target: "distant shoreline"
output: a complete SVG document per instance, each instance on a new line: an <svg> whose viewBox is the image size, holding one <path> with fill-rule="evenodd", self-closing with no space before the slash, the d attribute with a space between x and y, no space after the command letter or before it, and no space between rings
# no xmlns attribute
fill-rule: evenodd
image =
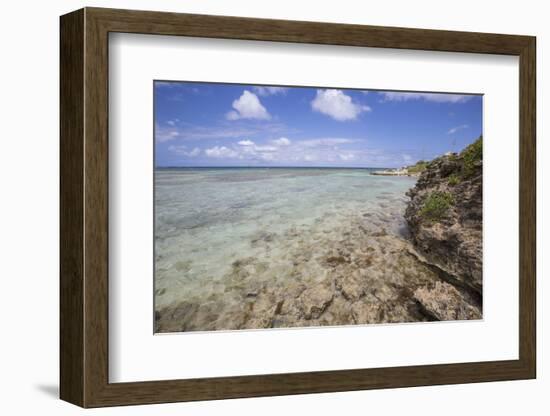
<svg viewBox="0 0 550 416"><path fill-rule="evenodd" d="M376 170L372 172L371 171L371 175L378 176L401 176L412 177L416 177L420 176L420 172L412 173L408 172L406 169L404 170L384 169L386 170Z"/></svg>

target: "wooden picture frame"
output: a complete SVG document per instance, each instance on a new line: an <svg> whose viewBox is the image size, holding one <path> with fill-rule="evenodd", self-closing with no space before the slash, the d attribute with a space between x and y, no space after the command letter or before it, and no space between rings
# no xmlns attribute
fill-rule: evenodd
<svg viewBox="0 0 550 416"><path fill-rule="evenodd" d="M428 30L215 16L92 8L86 8L62 16L60 21L61 39L61 86L60 223L60 395L62 399L83 407L93 407L313 393L536 378L536 278L535 273L536 233L536 153L535 149L536 113L536 42L535 37L508 35ZM519 359L515 360L280 374L122 383L110 383L108 377L108 221L108 36L111 32L286 42L509 55L518 56L520 69L519 114L520 123L519 248Z"/></svg>

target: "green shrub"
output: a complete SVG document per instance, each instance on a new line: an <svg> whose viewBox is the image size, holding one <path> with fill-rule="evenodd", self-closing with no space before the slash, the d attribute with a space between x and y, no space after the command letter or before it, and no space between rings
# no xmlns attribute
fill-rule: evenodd
<svg viewBox="0 0 550 416"><path fill-rule="evenodd" d="M420 173L424 171L428 165L428 162L423 161L421 160L414 165L407 168L407 171L410 173Z"/></svg>
<svg viewBox="0 0 550 416"><path fill-rule="evenodd" d="M448 211L452 204L454 203L452 195L448 192L434 191L425 198L420 214L423 218L434 221L438 221L443 218Z"/></svg>
<svg viewBox="0 0 550 416"><path fill-rule="evenodd" d="M455 173L454 173L450 175L448 179L448 183L450 186L454 186L460 183L460 176Z"/></svg>
<svg viewBox="0 0 550 416"><path fill-rule="evenodd" d="M475 166L477 162L482 160L482 136L480 136L475 142L471 144L463 150L462 155L464 163L462 172L464 177L468 177L472 175L475 171Z"/></svg>

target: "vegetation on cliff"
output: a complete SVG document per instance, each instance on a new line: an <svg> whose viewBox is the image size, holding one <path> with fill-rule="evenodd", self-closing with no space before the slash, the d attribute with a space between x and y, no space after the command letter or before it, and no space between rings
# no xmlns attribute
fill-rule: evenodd
<svg viewBox="0 0 550 416"><path fill-rule="evenodd" d="M470 177L476 173L476 169L482 162L482 137L480 136L477 140L466 148L461 154L464 162L463 166L462 173L464 177Z"/></svg>
<svg viewBox="0 0 550 416"><path fill-rule="evenodd" d="M428 162L421 160L414 165L410 166L409 166L406 168L409 173L412 174L419 174L425 170L428 165Z"/></svg>
<svg viewBox="0 0 550 416"><path fill-rule="evenodd" d="M428 195L424 201L420 214L424 218L434 221L440 220L448 211L454 202L452 195L448 192L434 191Z"/></svg>

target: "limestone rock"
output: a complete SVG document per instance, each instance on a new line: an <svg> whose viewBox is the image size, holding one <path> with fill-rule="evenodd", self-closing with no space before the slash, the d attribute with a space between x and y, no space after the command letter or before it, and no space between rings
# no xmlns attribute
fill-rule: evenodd
<svg viewBox="0 0 550 416"><path fill-rule="evenodd" d="M334 293L331 287L326 284L321 283L306 289L299 297L301 309L306 319L317 319L322 314L332 301L334 297Z"/></svg>
<svg viewBox="0 0 550 416"><path fill-rule="evenodd" d="M414 245L428 260L447 271L459 282L481 295L482 285L482 162L480 153L476 154L479 160L471 158L471 149L481 149L481 138L461 153L443 156L432 161L421 174L415 187L407 193L411 199L406 209L405 216ZM434 209L430 216L428 208ZM429 201L433 202L433 206L428 205Z"/></svg>
<svg viewBox="0 0 550 416"><path fill-rule="evenodd" d="M366 288L366 279L358 273L351 273L346 275L341 279L337 282L337 286L346 300L357 300L365 294Z"/></svg>
<svg viewBox="0 0 550 416"><path fill-rule="evenodd" d="M437 282L433 288L423 287L417 289L414 293L414 299L418 302L423 313L437 320L443 321L450 320L463 320L482 319L481 311L464 300L464 298L458 290L453 286L444 282Z"/></svg>

